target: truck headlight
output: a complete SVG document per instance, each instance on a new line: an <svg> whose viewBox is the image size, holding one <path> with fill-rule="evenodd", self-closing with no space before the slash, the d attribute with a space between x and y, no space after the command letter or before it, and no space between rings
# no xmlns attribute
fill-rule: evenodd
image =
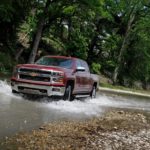
<svg viewBox="0 0 150 150"><path fill-rule="evenodd" d="M62 72L54 71L52 74L52 76L59 77L60 76L64 76L64 72Z"/></svg>
<svg viewBox="0 0 150 150"><path fill-rule="evenodd" d="M59 83L63 83L64 79L64 72L58 72L56 71L52 73L52 77L53 77L52 81L55 82Z"/></svg>
<svg viewBox="0 0 150 150"><path fill-rule="evenodd" d="M55 77L57 78L53 78L53 82L63 83L63 77Z"/></svg>

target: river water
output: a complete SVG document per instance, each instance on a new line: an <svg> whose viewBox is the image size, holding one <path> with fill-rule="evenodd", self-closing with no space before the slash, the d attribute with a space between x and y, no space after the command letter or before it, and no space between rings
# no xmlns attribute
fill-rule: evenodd
<svg viewBox="0 0 150 150"><path fill-rule="evenodd" d="M53 100L51 101L47 98L40 98L35 100L35 98L32 98L29 100L20 96L13 95L11 92L11 88L9 84L5 81L0 80L0 138L7 136L13 135L18 132L27 131L38 128L40 126L45 123L57 121L68 120L82 120L93 117L102 115L110 108L120 108L124 109L125 108L133 110L139 110L146 111L150 112L150 100L148 99L143 99L136 97L124 97L115 95L111 95L109 96L102 93L99 93L96 99L92 99L92 100L88 98L84 100L75 100L72 102L60 100L58 101Z"/></svg>

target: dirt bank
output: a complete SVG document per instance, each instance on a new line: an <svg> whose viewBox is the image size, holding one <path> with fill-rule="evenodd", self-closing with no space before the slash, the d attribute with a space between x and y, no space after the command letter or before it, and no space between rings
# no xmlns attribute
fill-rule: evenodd
<svg viewBox="0 0 150 150"><path fill-rule="evenodd" d="M100 118L94 118L90 120L82 122L59 122L46 125L42 126L39 130L33 131L30 133L21 133L11 138L7 138L0 143L0 149L4 149L16 150L14 149L23 150L60 150L64 149L69 150L76 150L80 149L85 150L133 150L149 150L150 146L150 127L149 118L144 115L140 113L135 113L123 111L112 111L107 113L104 117Z"/></svg>

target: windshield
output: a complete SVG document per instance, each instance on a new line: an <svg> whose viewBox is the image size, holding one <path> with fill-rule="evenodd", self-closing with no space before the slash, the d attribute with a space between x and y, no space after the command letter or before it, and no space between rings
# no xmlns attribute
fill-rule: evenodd
<svg viewBox="0 0 150 150"><path fill-rule="evenodd" d="M36 64L50 66L56 66L65 68L69 69L72 68L73 62L71 59L62 58L48 57L43 57L41 58L37 61L34 63Z"/></svg>

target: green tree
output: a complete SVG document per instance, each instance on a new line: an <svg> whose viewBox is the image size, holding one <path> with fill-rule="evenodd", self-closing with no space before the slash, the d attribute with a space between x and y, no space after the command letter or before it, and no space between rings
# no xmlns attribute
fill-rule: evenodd
<svg viewBox="0 0 150 150"><path fill-rule="evenodd" d="M100 1L99 0L85 1L86 0L78 1L71 1L65 0L67 1L58 1L60 2L54 1L47 1L39 19L35 37L32 50L29 59L28 63L33 63L35 59L37 51L41 38L43 31L43 27L44 29L47 27L51 26L53 21L57 21L59 17L60 19L61 17L60 21L61 20L65 19L66 22L68 22L68 34L68 38L71 37L71 26L69 23L71 23L72 22L68 20L70 19L71 21L71 17L66 17L70 15L71 16L74 11L75 13L74 7L79 6L81 11L83 9L81 9L82 7L85 11L85 8L91 8L94 4L94 6L100 3ZM80 39L84 39L80 33ZM85 51L83 47L85 47L86 46L82 46L84 52ZM81 45L86 42L83 41ZM78 24L80 24L79 21ZM78 8L77 10L79 10ZM48 21L48 25L47 23ZM77 29L76 31L78 31Z"/></svg>

